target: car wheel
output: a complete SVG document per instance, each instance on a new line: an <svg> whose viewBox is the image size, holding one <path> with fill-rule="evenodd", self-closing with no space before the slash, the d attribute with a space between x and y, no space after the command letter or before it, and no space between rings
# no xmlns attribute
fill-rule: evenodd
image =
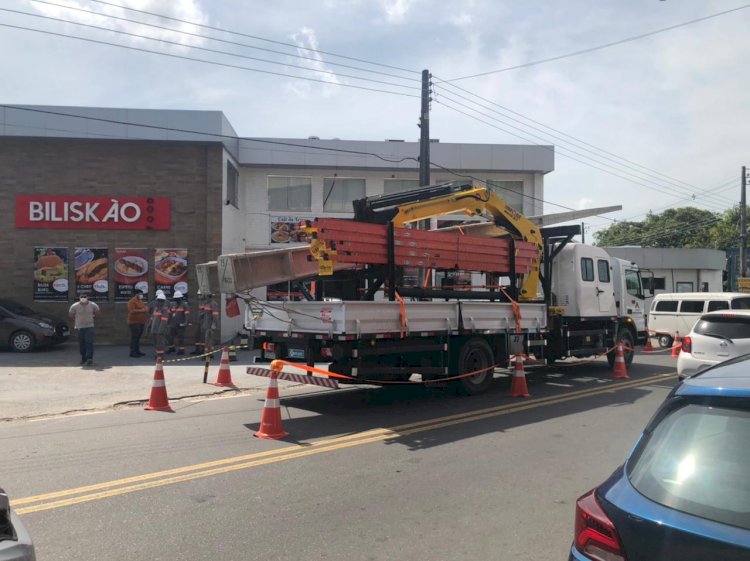
<svg viewBox="0 0 750 561"><path fill-rule="evenodd" d="M14 352L29 352L34 349L36 342L33 334L27 331L23 330L12 334L9 341L9 345Z"/></svg>
<svg viewBox="0 0 750 561"><path fill-rule="evenodd" d="M458 388L463 394L474 395L487 391L493 384L494 368L489 368L494 365L494 355L490 346L484 339L474 338L465 342L459 351L453 376L480 370L484 371L472 376L461 378L458 382Z"/></svg>
<svg viewBox="0 0 750 561"><path fill-rule="evenodd" d="M616 343L617 341L624 346L623 353L626 366L629 368L632 363L635 354L634 347L634 339L632 333L627 329L623 329L618 334ZM607 358L610 366L613 369L616 356L616 350L607 354Z"/></svg>
<svg viewBox="0 0 750 561"><path fill-rule="evenodd" d="M673 338L669 335L664 334L666 335L659 335L658 340L659 344L661 348L671 348L673 344Z"/></svg>

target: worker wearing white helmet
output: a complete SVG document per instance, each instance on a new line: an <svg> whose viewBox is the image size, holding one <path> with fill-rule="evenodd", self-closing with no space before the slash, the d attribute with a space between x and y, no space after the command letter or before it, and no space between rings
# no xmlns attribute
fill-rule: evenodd
<svg viewBox="0 0 750 561"><path fill-rule="evenodd" d="M168 325L170 314L170 305L163 291L157 290L155 300L149 304L149 308L151 315L145 331L151 335L153 339L157 358L161 358L164 353L166 337L169 329Z"/></svg>
<svg viewBox="0 0 750 561"><path fill-rule="evenodd" d="M185 331L189 322L190 314L189 303L181 291L176 290L173 294L173 300L170 304L170 316L168 324L169 329L167 338L168 346L167 353L175 352L179 355L185 355Z"/></svg>

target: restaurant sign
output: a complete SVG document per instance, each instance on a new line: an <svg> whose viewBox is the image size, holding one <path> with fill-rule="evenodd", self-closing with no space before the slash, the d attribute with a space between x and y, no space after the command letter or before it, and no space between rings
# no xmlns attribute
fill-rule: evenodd
<svg viewBox="0 0 750 561"><path fill-rule="evenodd" d="M16 195L16 228L54 229L101 229L124 230L170 230L170 203L168 197L79 196L61 195Z"/></svg>

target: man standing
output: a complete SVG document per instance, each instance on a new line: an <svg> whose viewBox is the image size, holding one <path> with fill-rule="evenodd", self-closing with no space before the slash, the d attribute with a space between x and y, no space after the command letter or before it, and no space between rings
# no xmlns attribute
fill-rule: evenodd
<svg viewBox="0 0 750 561"><path fill-rule="evenodd" d="M168 324L170 313L170 306L163 291L158 290L156 294L156 298L149 306L151 314L148 325L148 331L153 337L156 355L157 358L163 358L166 337L168 333Z"/></svg>
<svg viewBox="0 0 750 561"><path fill-rule="evenodd" d="M190 315L189 304L181 291L175 291L173 295L173 301L170 306L170 315L168 323L169 329L167 339L168 346L167 353L171 353L177 351L177 355L185 355L185 347L184 336Z"/></svg>
<svg viewBox="0 0 750 561"><path fill-rule="evenodd" d="M87 292L79 295L79 301L73 304L69 311L70 318L74 320L74 327L78 332L79 348L81 356L81 365L85 365L89 366L93 364L94 346L94 318L99 316L100 310L99 306L94 302L89 300Z"/></svg>
<svg viewBox="0 0 750 561"><path fill-rule="evenodd" d="M219 314L214 302L211 294L202 294L200 290L198 292L199 306L197 326L195 337L195 350L190 354L195 355L199 355L213 350L214 331L218 326L218 318Z"/></svg>
<svg viewBox="0 0 750 561"><path fill-rule="evenodd" d="M146 355L140 351L140 342L144 329L146 321L146 316L149 310L148 306L143 301L143 292L138 289L134 289L134 296L128 301L128 315L127 319L130 332L130 357L137 358Z"/></svg>

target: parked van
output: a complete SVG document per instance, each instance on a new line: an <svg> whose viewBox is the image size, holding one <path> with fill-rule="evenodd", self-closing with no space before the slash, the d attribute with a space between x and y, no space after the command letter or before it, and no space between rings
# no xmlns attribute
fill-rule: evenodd
<svg viewBox="0 0 750 561"><path fill-rule="evenodd" d="M652 337L657 337L661 347L671 347L677 333L684 336L688 334L703 313L714 311L733 309L750 309L750 294L740 293L714 293L700 292L698 293L659 293L653 299L648 319L648 328Z"/></svg>

